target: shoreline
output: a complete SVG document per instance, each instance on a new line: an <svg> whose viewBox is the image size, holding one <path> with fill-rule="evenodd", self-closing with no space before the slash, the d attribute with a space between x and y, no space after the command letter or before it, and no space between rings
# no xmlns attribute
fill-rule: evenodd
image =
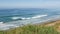
<svg viewBox="0 0 60 34"><path fill-rule="evenodd" d="M5 27L5 30L14 29L20 27L22 27L29 24L35 25L36 24L43 24L56 21L59 20L60 20L60 16L56 15L56 18L55 16L51 16L53 17L40 21L38 18L37 22L32 22L31 23L29 19L28 21L26 20L21 22L19 21L21 20L9 22L6 24L6 22L5 25L8 27ZM27 21L26 24L25 21ZM32 19L30 20L32 21ZM4 24L4 23L1 23L3 24ZM36 21L36 20L35 19L35 21ZM3 30L3 29L2 28L2 30Z"/></svg>
<svg viewBox="0 0 60 34"><path fill-rule="evenodd" d="M53 20L53 21L47 21L47 22L38 23L38 24L27 24L27 25L25 25L23 27L15 27L15 28L11 28L7 30L0 30L0 33L3 34L4 33L5 34L6 33L6 34L12 34L13 33L13 34L21 33L21 32L24 33L25 32L25 28L26 30L32 29L31 28L35 28L38 27L38 28L40 27L41 28L41 25L43 28L42 28L44 30L44 27L52 27L53 26L56 27L56 23L57 25L60 24L60 19L57 20ZM29 29L26 29L26 28L29 28ZM23 31L24 30L24 32ZM48 30L48 31L50 31ZM58 30L60 32L60 31ZM58 27L58 26L57 26ZM31 27L31 28L30 28ZM22 29L22 30L21 29Z"/></svg>
<svg viewBox="0 0 60 34"><path fill-rule="evenodd" d="M60 19L55 19L57 20L53 19L48 19L50 20L45 20L44 22L38 23L33 24L31 23L24 25L20 26L16 26L13 28L7 28L7 30L13 29L26 26L31 25L37 25L37 24L41 25L46 24L53 22L60 21ZM0 30L1 31L6 31L4 30Z"/></svg>
<svg viewBox="0 0 60 34"><path fill-rule="evenodd" d="M29 24L22 27L13 28L6 30L0 31L0 33L11 33L9 32L14 33L15 31L15 34L19 33L20 32L23 27L24 29L23 30L25 30L25 29L28 30L28 29L25 28L27 27L33 27L31 28L36 27L34 28L38 27L38 28L42 26L43 27L52 27L50 26L56 27L56 23L58 25L59 23L60 25L60 20L55 20L57 21L46 22L42 24L33 24L35 25L31 24L33 25ZM58 27L59 26L57 26L57 27Z"/></svg>
<svg viewBox="0 0 60 34"><path fill-rule="evenodd" d="M38 23L29 23L18 25L10 25L9 23L9 26L13 27L11 28L7 28L6 30L14 29L20 27L22 27L29 24L35 25L38 24L43 24L53 22L59 20L60 20L60 17L56 18L52 18L54 19L51 18L46 20L43 20L41 23L41 21ZM17 22L15 23L20 22L20 20L18 21L16 22L17 21L12 21L14 22L12 23Z"/></svg>

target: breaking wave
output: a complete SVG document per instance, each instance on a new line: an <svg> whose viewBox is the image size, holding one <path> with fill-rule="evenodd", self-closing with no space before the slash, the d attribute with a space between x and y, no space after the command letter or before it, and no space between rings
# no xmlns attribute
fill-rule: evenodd
<svg viewBox="0 0 60 34"><path fill-rule="evenodd" d="M18 19L22 20L27 19L34 19L44 17L49 15L37 15L35 16L26 18L24 17L12 17L13 20L17 20Z"/></svg>
<svg viewBox="0 0 60 34"><path fill-rule="evenodd" d="M39 15L32 17L33 18L39 18L47 16L48 15Z"/></svg>
<svg viewBox="0 0 60 34"><path fill-rule="evenodd" d="M22 20L26 19L30 19L30 18L18 17L12 17L12 19L17 20L18 19Z"/></svg>

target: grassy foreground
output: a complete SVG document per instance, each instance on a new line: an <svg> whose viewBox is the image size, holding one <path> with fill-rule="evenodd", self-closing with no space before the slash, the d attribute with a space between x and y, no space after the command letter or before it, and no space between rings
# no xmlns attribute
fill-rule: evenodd
<svg viewBox="0 0 60 34"><path fill-rule="evenodd" d="M13 29L2 31L0 31L0 34L60 34L60 20L56 20L58 21L48 22L50 23L40 24L32 25L28 25L21 27L20 27Z"/></svg>

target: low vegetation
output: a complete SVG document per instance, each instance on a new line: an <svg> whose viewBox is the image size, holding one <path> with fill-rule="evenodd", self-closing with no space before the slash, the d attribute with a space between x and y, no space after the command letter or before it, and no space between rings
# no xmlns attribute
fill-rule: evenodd
<svg viewBox="0 0 60 34"><path fill-rule="evenodd" d="M2 31L0 31L0 34L60 34L60 20L56 20L58 21L48 22L50 23L40 24L32 25L28 25L21 27L20 27L13 29Z"/></svg>

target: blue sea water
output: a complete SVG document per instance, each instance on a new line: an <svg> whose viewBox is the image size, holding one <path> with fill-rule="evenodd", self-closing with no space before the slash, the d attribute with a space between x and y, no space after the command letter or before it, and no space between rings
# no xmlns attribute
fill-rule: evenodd
<svg viewBox="0 0 60 34"><path fill-rule="evenodd" d="M0 23L1 21L4 22L14 21L17 20L22 20L24 18L30 18L35 16L35 18L38 14L40 16L41 15L48 15L45 17L55 16L56 15L60 15L59 12L60 14L60 10L49 9L45 9L36 8L32 9L4 9L0 10ZM16 20L14 20L14 19L15 19Z"/></svg>
<svg viewBox="0 0 60 34"><path fill-rule="evenodd" d="M22 24L33 23L37 23L42 21L46 21L50 19L54 19L52 18L56 19L54 18L60 17L60 10L58 9L47 9L35 8L27 8L29 9L25 8L27 9L23 8L25 9L1 9L0 12L0 21L1 25L3 23L5 23L5 26L3 27L0 26L0 29L4 28L8 28L17 26L21 26ZM7 23L7 27L6 25ZM59 19L60 18L58 18L58 19Z"/></svg>

